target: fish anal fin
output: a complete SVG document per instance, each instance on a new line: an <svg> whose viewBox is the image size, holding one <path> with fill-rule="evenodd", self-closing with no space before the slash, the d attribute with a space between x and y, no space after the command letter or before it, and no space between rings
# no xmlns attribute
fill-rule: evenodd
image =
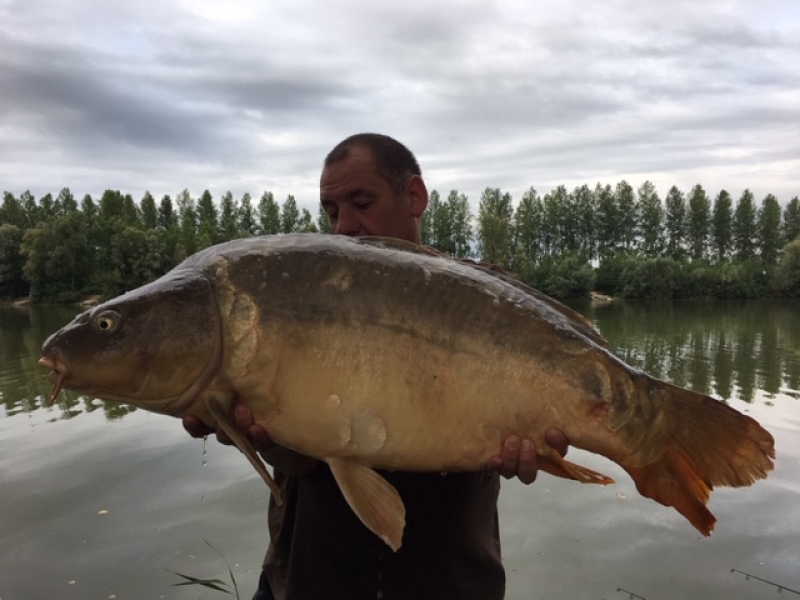
<svg viewBox="0 0 800 600"><path fill-rule="evenodd" d="M566 460L557 452L553 452L552 456L548 455L538 457L538 465L540 469L553 475L564 478L578 481L582 483L587 483L603 485L607 485L615 483L613 479L603 474L588 468Z"/></svg>
<svg viewBox="0 0 800 600"><path fill-rule="evenodd" d="M264 462L248 439L239 431L231 420L228 411L224 408L223 403L220 399L212 395L205 398L206 406L220 428L224 431L237 447L247 458L268 486L274 497L277 505L281 505L283 501L279 488L267 469Z"/></svg>
<svg viewBox="0 0 800 600"><path fill-rule="evenodd" d="M374 469L353 460L329 457L326 461L330 467L334 477L346 501L365 526L383 540L393 551L397 551L402 544L402 538L405 525L405 508L403 502L395 488Z"/></svg>

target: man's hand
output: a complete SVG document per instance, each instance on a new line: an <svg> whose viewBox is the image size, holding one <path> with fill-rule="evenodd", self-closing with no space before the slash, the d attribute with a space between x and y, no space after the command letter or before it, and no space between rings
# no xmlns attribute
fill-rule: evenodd
<svg viewBox="0 0 800 600"><path fill-rule="evenodd" d="M236 402L232 408L232 420L236 428L240 430L249 440L255 449L259 452L267 452L276 446L262 427L255 424L251 410L242 402ZM199 419L193 416L187 416L182 419L184 428L192 437L199 438L215 432L215 430L207 426ZM232 439L220 428L216 433L219 442L226 445L233 445Z"/></svg>
<svg viewBox="0 0 800 600"><path fill-rule="evenodd" d="M538 472L538 463L533 442L528 439L521 439L517 436L511 435L505 439L500 454L493 457L487 462L487 470L497 471L504 477L508 479L516 477L525 484L530 484L536 479ZM556 429L551 429L546 432L545 438L548 444L564 456L568 449L568 441L562 432Z"/></svg>

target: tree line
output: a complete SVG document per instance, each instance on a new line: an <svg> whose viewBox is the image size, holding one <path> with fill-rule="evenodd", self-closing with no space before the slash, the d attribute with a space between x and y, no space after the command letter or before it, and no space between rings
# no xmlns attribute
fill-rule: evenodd
<svg viewBox="0 0 800 600"><path fill-rule="evenodd" d="M783 209L774 194L767 194L759 204L747 188L736 201L722 189L713 200L698 183L687 195L673 185L662 202L652 182L645 181L637 190L624 180L615 185L580 186L569 192L563 185L542 196L531 187L515 205L510 194L493 187L485 189L480 199L477 217L473 222L466 197L453 190L445 200L433 191L423 223L423 241L455 256L473 256L503 267L525 282L556 298L583 297L593 288L611 295L641 298L686 298L697 297L748 298L774 295L800 297L800 201L795 196Z"/></svg>
<svg viewBox="0 0 800 600"><path fill-rule="evenodd" d="M624 180L615 186L581 186L570 192L562 185L542 197L531 187L515 206L511 194L487 187L481 195L477 216L472 214L467 197L454 190L444 199L434 190L422 222L423 242L453 256L474 258L496 264L548 294L562 298L586 295L590 289L632 297L756 297L770 294L800 296L800 203L796 196L783 209L771 193L757 206L752 193L746 189L735 203L724 189L712 200L698 184L686 195L673 185L663 203L650 181L635 190ZM228 191L217 202L207 189L196 200L188 190L157 200L147 191L138 203L131 195L108 189L97 202L87 193L79 203L67 187L55 197L48 193L37 200L28 190L18 197L5 191L0 209L0 298L31 297L32 301L71 302L91 293L113 296L151 281L199 250L227 240L256 235L328 231L328 220L320 206L315 217L290 195L280 204L269 191L255 201L248 193L237 199Z"/></svg>

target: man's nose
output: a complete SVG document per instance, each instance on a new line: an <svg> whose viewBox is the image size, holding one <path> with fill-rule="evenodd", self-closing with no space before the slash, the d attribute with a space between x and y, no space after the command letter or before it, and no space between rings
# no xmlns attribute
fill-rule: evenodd
<svg viewBox="0 0 800 600"><path fill-rule="evenodd" d="M356 235L360 233L360 224L356 213L352 208L346 207L340 207L336 227L334 233L342 235Z"/></svg>

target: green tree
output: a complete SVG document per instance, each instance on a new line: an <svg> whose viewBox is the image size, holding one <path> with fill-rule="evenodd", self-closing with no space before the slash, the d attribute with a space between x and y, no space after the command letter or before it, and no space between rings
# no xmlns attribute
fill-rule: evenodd
<svg viewBox="0 0 800 600"><path fill-rule="evenodd" d="M216 243L218 239L218 233L219 225L218 212L212 196L208 189L205 189L197 203L197 208L198 246L200 250Z"/></svg>
<svg viewBox="0 0 800 600"><path fill-rule="evenodd" d="M331 232L330 227L330 221L327 214L323 208L322 204L318 204L318 212L317 225L320 232L327 234Z"/></svg>
<svg viewBox="0 0 800 600"><path fill-rule="evenodd" d="M78 210L77 202L69 189L65 187L60 192L55 202L57 209L57 215L61 216L71 214Z"/></svg>
<svg viewBox="0 0 800 600"><path fill-rule="evenodd" d="M90 269L91 252L86 234L84 216L78 212L41 222L35 227L24 232L21 248L21 253L25 259L24 276L30 284L30 294L33 300L73 301L78 299L91 274Z"/></svg>
<svg viewBox="0 0 800 600"><path fill-rule="evenodd" d="M40 218L47 220L55 218L59 212L52 197L52 194L48 193L39 199L40 213Z"/></svg>
<svg viewBox="0 0 800 600"><path fill-rule="evenodd" d="M272 235L280 233L281 229L280 207L274 199L272 192L264 192L261 197L259 204L259 217L260 233L263 235Z"/></svg>
<svg viewBox="0 0 800 600"><path fill-rule="evenodd" d="M586 298L594 286L596 276L594 270L576 254L568 254L555 261L549 261L541 286L543 292L555 298Z"/></svg>
<svg viewBox="0 0 800 600"><path fill-rule="evenodd" d="M661 299L669 299L676 295L676 290L680 288L681 271L679 262L670 257L657 257L652 259L644 260L630 258L625 261L621 275L622 295L628 298Z"/></svg>
<svg viewBox="0 0 800 600"><path fill-rule="evenodd" d="M572 196L574 199L574 209L576 217L576 234L578 242L578 251L583 260L587 261L596 257L596 229L595 198L593 192L588 186L584 184L573 191Z"/></svg>
<svg viewBox="0 0 800 600"><path fill-rule="evenodd" d="M800 239L795 239L784 247L779 264L773 275L772 288L778 293L789 297L800 298Z"/></svg>
<svg viewBox="0 0 800 600"><path fill-rule="evenodd" d="M117 190L112 190L106 189L99 202L99 219L103 226L107 226L113 221L124 222L125 214L125 202L121 193Z"/></svg>
<svg viewBox="0 0 800 600"><path fill-rule="evenodd" d="M541 243L544 214L543 202L534 187L530 187L524 194L514 213L513 224L513 258L512 269L517 275L525 281L532 284L534 277L534 268L541 259L542 249Z"/></svg>
<svg viewBox="0 0 800 600"><path fill-rule="evenodd" d="M597 245L597 253L601 263L616 256L620 245L618 226L620 217L615 195L609 184L604 187L598 183L595 189Z"/></svg>
<svg viewBox="0 0 800 600"><path fill-rule="evenodd" d="M654 258L660 256L664 249L664 210L660 199L653 184L648 180L643 183L637 191L637 212L639 216L639 232L642 254L648 258Z"/></svg>
<svg viewBox="0 0 800 600"><path fill-rule="evenodd" d="M290 194L283 203L280 214L281 232L285 234L289 234L298 231L300 214L296 201L293 195Z"/></svg>
<svg viewBox="0 0 800 600"><path fill-rule="evenodd" d="M566 212L568 208L567 193L564 186L559 186L551 192L545 195L542 200L543 220L541 233L542 251L545 256L554 258L562 256L567 250L567 221Z"/></svg>
<svg viewBox="0 0 800 600"><path fill-rule="evenodd" d="M615 191L615 200L618 213L617 232L617 237L621 248L626 252L630 252L635 250L638 225L639 221L637 213L637 206L635 194L633 188L624 180L617 184Z"/></svg>
<svg viewBox="0 0 800 600"><path fill-rule="evenodd" d="M24 259L20 251L24 232L19 226L8 222L3 222L0 226L0 298L8 299L28 295L28 286L23 277L24 271Z"/></svg>
<svg viewBox="0 0 800 600"><path fill-rule="evenodd" d="M729 258L733 242L732 237L732 225L733 221L732 200L729 193L723 189L715 198L712 217L712 245L714 257L717 262L723 262Z"/></svg>
<svg viewBox="0 0 800 600"><path fill-rule="evenodd" d="M107 281L107 286L104 291L107 295L114 296L152 281L162 273L164 247L163 240L156 231L152 230L145 231L134 227L127 227L112 236L110 249L112 272Z"/></svg>
<svg viewBox="0 0 800 600"><path fill-rule="evenodd" d="M787 243L792 241L800 237L800 201L796 195L786 206L783 213L783 236Z"/></svg>
<svg viewBox="0 0 800 600"><path fill-rule="evenodd" d="M20 196L19 201L25 214L25 225L21 229L29 229L35 227L42 219L41 211L34 197L28 189Z"/></svg>
<svg viewBox="0 0 800 600"><path fill-rule="evenodd" d="M252 236L256 234L257 230L256 214L253 206L251 196L249 193L244 193L240 201L238 213L238 229L241 236L246 237Z"/></svg>
<svg viewBox="0 0 800 600"><path fill-rule="evenodd" d="M751 260L755 257L757 234L757 224L756 220L757 212L752 193L747 188L742 194L736 206L733 222L733 237L734 251L737 259L741 261L746 261Z"/></svg>
<svg viewBox="0 0 800 600"><path fill-rule="evenodd" d="M458 258L466 258L472 256L472 243L473 233L472 222L473 218L466 195L457 193L457 190L451 190L448 196L447 203L447 210L450 217L451 249L451 254Z"/></svg>
<svg viewBox="0 0 800 600"><path fill-rule="evenodd" d="M676 260L680 260L685 255L685 244L687 229L686 202L683 194L676 186L672 186L666 198L665 221L666 245L667 256L671 257Z"/></svg>
<svg viewBox="0 0 800 600"><path fill-rule="evenodd" d="M421 218L421 239L423 244L429 246L436 247L436 242L434 226L434 217L441 202L440 195L437 190L432 190L429 195L427 207Z"/></svg>
<svg viewBox="0 0 800 600"><path fill-rule="evenodd" d="M158 224L158 212L156 206L155 200L149 191L146 191L143 196L140 204L142 223L143 227L147 230L155 230Z"/></svg>
<svg viewBox="0 0 800 600"><path fill-rule="evenodd" d="M87 225L95 225L98 218L98 209L97 205L89 194L85 194L81 202L80 210L83 215Z"/></svg>
<svg viewBox="0 0 800 600"><path fill-rule="evenodd" d="M195 203L188 190L189 189L185 189L176 196L176 202L178 209L180 228L179 242L176 248L176 260L179 262L198 251L198 222Z"/></svg>
<svg viewBox="0 0 800 600"><path fill-rule="evenodd" d="M219 230L218 241L228 241L239 237L238 219L239 213L239 209L235 200L231 192L227 191L222 197L220 211L220 226Z"/></svg>
<svg viewBox="0 0 800 600"><path fill-rule="evenodd" d="M703 188L700 184L696 184L689 195L688 204L687 233L687 240L691 258L695 260L700 260L706 257L708 248L711 229L711 203Z"/></svg>
<svg viewBox="0 0 800 600"><path fill-rule="evenodd" d="M317 227L313 220L311 213L306 207L301 210L300 216L297 222L297 233L318 233Z"/></svg>
<svg viewBox="0 0 800 600"><path fill-rule="evenodd" d="M0 207L0 225L8 224L16 226L23 231L27 224L24 209L21 202L11 193L6 191L3 197L3 203Z"/></svg>
<svg viewBox="0 0 800 600"><path fill-rule="evenodd" d="M179 263L184 257L181 242L181 230L179 224L178 215L175 211L172 199L169 195L164 195L159 204L157 214L157 225L156 229L164 246L163 261L161 270L165 272L171 269Z"/></svg>
<svg viewBox="0 0 800 600"><path fill-rule="evenodd" d="M157 219L157 226L165 230L168 230L178 225L178 217L175 211L173 203L170 195L164 195L159 204Z"/></svg>
<svg viewBox="0 0 800 600"><path fill-rule="evenodd" d="M479 206L477 237L479 252L483 261L505 267L509 266L512 228L511 221L513 209L511 196L507 193L501 193L499 188L486 188L482 194Z"/></svg>
<svg viewBox="0 0 800 600"><path fill-rule="evenodd" d="M758 231L757 244L761 259L764 265L769 268L773 268L777 265L779 253L782 246L781 215L781 207L774 195L768 194L763 200L757 218L757 227Z"/></svg>
<svg viewBox="0 0 800 600"><path fill-rule="evenodd" d="M430 245L444 253L450 255L454 255L454 247L452 237L452 220L450 212L450 205L445 201L441 201L438 192L434 191L431 195L435 200L431 205L426 212L432 217L432 242Z"/></svg>
<svg viewBox="0 0 800 600"><path fill-rule="evenodd" d="M142 227L142 218L140 209L133 198L130 194L125 194L123 197L123 221L127 226L134 227Z"/></svg>

